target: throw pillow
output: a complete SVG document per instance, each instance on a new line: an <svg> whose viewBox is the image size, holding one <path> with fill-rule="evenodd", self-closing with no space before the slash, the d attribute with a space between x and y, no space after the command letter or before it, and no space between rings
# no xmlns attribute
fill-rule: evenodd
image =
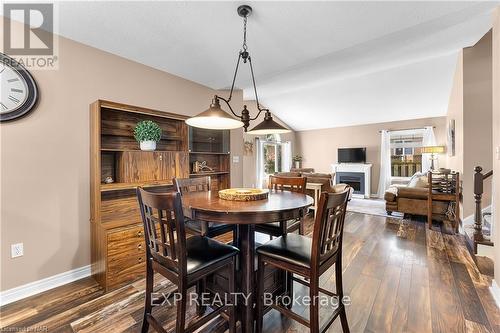
<svg viewBox="0 0 500 333"><path fill-rule="evenodd" d="M415 173L410 180L408 187L426 187L428 186L427 175L424 173Z"/></svg>

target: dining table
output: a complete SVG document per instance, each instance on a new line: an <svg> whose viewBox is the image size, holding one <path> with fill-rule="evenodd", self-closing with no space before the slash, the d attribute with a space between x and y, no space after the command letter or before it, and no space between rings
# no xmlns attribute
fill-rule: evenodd
<svg viewBox="0 0 500 333"><path fill-rule="evenodd" d="M254 272L256 268L255 261L255 225L259 224L284 221L304 218L308 208L314 203L313 198L305 194L288 191L280 191L270 190L267 199L251 201L232 201L219 198L218 191L196 192L185 193L182 198L184 213L194 220L217 223L232 224L236 225L237 233L237 246L240 250L240 263L238 271L238 292L242 293L247 301L242 304L239 312L241 324L241 331L247 333L254 331L254 307L256 287Z"/></svg>

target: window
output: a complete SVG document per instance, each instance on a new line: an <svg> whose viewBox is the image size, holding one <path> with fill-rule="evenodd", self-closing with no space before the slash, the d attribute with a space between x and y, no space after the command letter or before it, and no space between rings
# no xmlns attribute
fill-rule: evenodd
<svg viewBox="0 0 500 333"><path fill-rule="evenodd" d="M277 172L282 172L281 164L282 158L281 140L280 135L276 134L270 134L266 136L265 141L263 141L263 157L262 161L264 165L262 169L264 173L263 179L268 179L269 175L272 175Z"/></svg>
<svg viewBox="0 0 500 333"><path fill-rule="evenodd" d="M276 143L264 142L263 146L264 154L264 173L266 177L275 173L276 172L281 172L281 157L282 159L281 152L281 143Z"/></svg>
<svg viewBox="0 0 500 333"><path fill-rule="evenodd" d="M414 173L422 171L422 159L421 148L423 145L423 134L420 130L413 133L406 131L400 132L391 132L391 177L411 177Z"/></svg>
<svg viewBox="0 0 500 333"><path fill-rule="evenodd" d="M276 134L272 135L268 135L263 139L259 140L259 151L257 161L257 168L258 186L265 188L267 187L267 181L269 177L277 172L284 172L290 170L291 162L291 146L290 142L281 142L280 135Z"/></svg>

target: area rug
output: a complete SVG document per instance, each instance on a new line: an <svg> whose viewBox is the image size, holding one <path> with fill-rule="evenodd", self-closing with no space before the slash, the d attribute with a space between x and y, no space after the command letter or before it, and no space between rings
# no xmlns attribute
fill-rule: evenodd
<svg viewBox="0 0 500 333"><path fill-rule="evenodd" d="M347 211L365 214L372 215L382 216L387 217L391 217L397 219L403 219L403 213L393 212L392 215L388 215L385 209L385 201L381 199L368 199L352 198L350 202L348 203L347 207Z"/></svg>

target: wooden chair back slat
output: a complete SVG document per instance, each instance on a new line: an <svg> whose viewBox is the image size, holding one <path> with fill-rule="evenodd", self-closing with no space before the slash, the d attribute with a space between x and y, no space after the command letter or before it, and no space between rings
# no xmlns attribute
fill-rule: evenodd
<svg viewBox="0 0 500 333"><path fill-rule="evenodd" d="M349 193L349 187L343 191L338 193L329 193L325 192L321 194L318 210L315 222L313 234L312 257L312 263L318 265L322 262L335 255L341 250L344 224L348 199Z"/></svg>
<svg viewBox="0 0 500 333"><path fill-rule="evenodd" d="M138 199L145 232L146 248L147 255L157 261L161 264L179 273L186 271L186 247L185 243L186 237L184 225L184 219L180 193L175 192L165 193L157 193L149 192L139 187L137 190L137 195Z"/></svg>
<svg viewBox="0 0 500 333"><path fill-rule="evenodd" d="M270 190L283 191L288 191L300 193L306 194L306 189L307 177L287 177L275 176L271 175L269 178L269 182L268 187Z"/></svg>
<svg viewBox="0 0 500 333"><path fill-rule="evenodd" d="M176 189L181 195L185 193L196 192L205 192L210 191L211 187L211 179L208 175L203 177L191 178L173 178L173 182L175 185Z"/></svg>

